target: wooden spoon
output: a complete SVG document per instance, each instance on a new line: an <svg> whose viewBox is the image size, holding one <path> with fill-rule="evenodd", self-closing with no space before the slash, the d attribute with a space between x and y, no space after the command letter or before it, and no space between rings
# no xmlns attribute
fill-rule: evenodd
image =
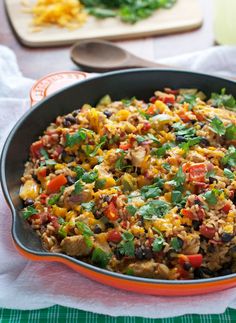
<svg viewBox="0 0 236 323"><path fill-rule="evenodd" d="M89 41L81 41L75 44L71 49L71 58L74 63L85 70L89 72L106 72L111 70L124 69L138 67L150 67L169 68L169 66L164 65L140 58L136 56L114 44L106 41L96 40L91 40Z"/></svg>

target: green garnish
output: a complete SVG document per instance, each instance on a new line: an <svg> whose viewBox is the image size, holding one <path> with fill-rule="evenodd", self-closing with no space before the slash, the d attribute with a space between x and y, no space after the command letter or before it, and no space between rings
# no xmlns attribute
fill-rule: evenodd
<svg viewBox="0 0 236 323"><path fill-rule="evenodd" d="M125 231L122 235L122 239L123 239L118 246L119 251L122 255L127 256L134 256L135 249L134 244L134 238L133 234L127 231Z"/></svg>
<svg viewBox="0 0 236 323"><path fill-rule="evenodd" d="M65 186L62 186L60 190L60 193L54 195L48 199L47 204L49 205L53 205L57 203L62 195L65 189Z"/></svg>
<svg viewBox="0 0 236 323"><path fill-rule="evenodd" d="M91 183L95 182L98 178L98 174L97 170L93 170L95 171L92 171L88 173L84 173L82 176L82 178L81 178L83 182L87 183Z"/></svg>
<svg viewBox="0 0 236 323"><path fill-rule="evenodd" d="M106 136L102 136L100 140L99 144L96 145L94 149L95 150L91 150L90 146L88 145L87 144L86 149L85 151L86 155L92 157L96 156L99 149L105 144L107 140L107 136L105 135Z"/></svg>
<svg viewBox="0 0 236 323"><path fill-rule="evenodd" d="M153 252L160 252L163 248L164 243L165 241L163 237L164 236L160 236L156 238L155 237L154 243L153 241L152 248Z"/></svg>
<svg viewBox="0 0 236 323"><path fill-rule="evenodd" d="M47 152L44 148L42 148L40 149L40 153L45 159L45 160L49 159L49 156Z"/></svg>
<svg viewBox="0 0 236 323"><path fill-rule="evenodd" d="M168 184L174 186L176 189L177 190L182 192L183 190L183 184L185 183L186 177L185 173L183 172L182 167L180 167L174 178L171 181L167 182Z"/></svg>
<svg viewBox="0 0 236 323"><path fill-rule="evenodd" d="M183 245L183 241L179 238L177 237L173 237L175 238L172 238L170 243L172 248L177 252L181 251Z"/></svg>
<svg viewBox="0 0 236 323"><path fill-rule="evenodd" d="M184 150L185 154L190 150L190 148L200 143L202 139L202 137L196 137L191 139L190 139L186 142L181 143L180 142L179 147Z"/></svg>
<svg viewBox="0 0 236 323"><path fill-rule="evenodd" d="M91 248L93 245L92 241L90 237L94 235L93 231L91 231L91 230L85 223L81 222L76 222L76 225L82 235L83 235L85 243L87 246L87 247Z"/></svg>
<svg viewBox="0 0 236 323"><path fill-rule="evenodd" d="M65 228L66 223L65 223L63 224L62 224L58 231L58 233L62 238L66 238L67 237L67 233L64 228Z"/></svg>
<svg viewBox="0 0 236 323"><path fill-rule="evenodd" d="M207 170L206 177L206 178L210 179L208 178L213 177L215 176L215 171L213 170L209 170L208 172Z"/></svg>
<svg viewBox="0 0 236 323"><path fill-rule="evenodd" d="M166 162L162 164L162 166L165 170L170 171L171 169L171 165L168 163Z"/></svg>
<svg viewBox="0 0 236 323"><path fill-rule="evenodd" d="M137 211L137 208L132 205L128 205L126 208L127 212L132 216L134 216Z"/></svg>
<svg viewBox="0 0 236 323"><path fill-rule="evenodd" d="M224 166L226 165L230 167L235 167L236 165L236 148L232 145L230 146L229 146L228 150L224 157L221 160L221 161Z"/></svg>
<svg viewBox="0 0 236 323"><path fill-rule="evenodd" d="M227 89L223 88L220 94L216 93L212 93L211 96L211 100L213 105L219 107L223 107L223 105L226 109L235 111L236 109L236 102L235 98L231 95L226 94L226 90Z"/></svg>
<svg viewBox="0 0 236 323"><path fill-rule="evenodd" d="M106 183L106 179L97 179L95 183L95 189L103 189L105 187Z"/></svg>
<svg viewBox="0 0 236 323"><path fill-rule="evenodd" d="M218 200L217 197L219 195L220 191L215 189L214 189L210 191L207 191L204 195L203 193L203 197L207 200L206 201L210 206L211 204L211 206L216 204Z"/></svg>
<svg viewBox="0 0 236 323"><path fill-rule="evenodd" d="M152 200L141 207L138 211L141 216L145 219L147 220L151 220L157 218L161 218L166 214L167 214L170 208L170 206L167 202L160 200Z"/></svg>
<svg viewBox="0 0 236 323"><path fill-rule="evenodd" d="M142 136L138 135L136 138L136 139L138 143L142 143L146 141L151 140L155 143L159 145L160 145L160 143L158 139L152 134L148 134L144 136Z"/></svg>
<svg viewBox="0 0 236 323"><path fill-rule="evenodd" d="M233 180L235 179L235 177L234 173L230 170L226 168L224 170L224 174L228 179Z"/></svg>
<svg viewBox="0 0 236 323"><path fill-rule="evenodd" d="M81 205L84 209L88 211L92 211L95 205L95 202L91 201L86 203L81 203Z"/></svg>
<svg viewBox="0 0 236 323"><path fill-rule="evenodd" d="M74 188L75 194L78 194L82 192L84 188L84 186L79 179L75 184L75 190Z"/></svg>
<svg viewBox="0 0 236 323"><path fill-rule="evenodd" d="M32 206L28 206L22 213L23 217L25 220L29 218L29 217L38 213L39 211Z"/></svg>
<svg viewBox="0 0 236 323"><path fill-rule="evenodd" d="M136 101L136 97L133 97L129 99L125 98L120 101L124 104L125 107L130 107L132 104L135 99Z"/></svg>
<svg viewBox="0 0 236 323"><path fill-rule="evenodd" d="M171 200L174 205L175 205L181 202L182 198L182 192L173 190L171 196Z"/></svg>
<svg viewBox="0 0 236 323"><path fill-rule="evenodd" d="M185 127L187 126L179 122L172 125L172 126L175 130L175 135L178 136L185 137L183 138L187 141L196 137L196 131L193 127L189 128Z"/></svg>
<svg viewBox="0 0 236 323"><path fill-rule="evenodd" d="M87 137L86 130L88 130L83 128L79 130L74 134L70 135L67 132L66 137L66 144L64 144L68 147L72 147L77 144L79 144L84 141Z"/></svg>
<svg viewBox="0 0 236 323"><path fill-rule="evenodd" d="M91 259L93 264L94 264L102 268L106 268L110 260L111 256L111 255L107 253L100 248L95 248L93 251Z"/></svg>
<svg viewBox="0 0 236 323"><path fill-rule="evenodd" d="M227 140L236 140L236 125L232 124L231 124L226 127L225 136Z"/></svg>
<svg viewBox="0 0 236 323"><path fill-rule="evenodd" d="M141 196L146 199L150 198L154 198L160 196L161 192L162 194L162 189L164 184L164 180L158 177L152 185L143 186L141 189Z"/></svg>
<svg viewBox="0 0 236 323"><path fill-rule="evenodd" d="M165 156L166 152L174 146L172 143L167 143L163 144L160 148L157 148L156 150L152 150L154 151L152 152L160 158Z"/></svg>
<svg viewBox="0 0 236 323"><path fill-rule="evenodd" d="M196 101L197 97L195 94L185 93L187 94L183 94L182 97L183 97L180 102L181 104L184 103L189 103L189 108L191 109L196 105Z"/></svg>
<svg viewBox="0 0 236 323"><path fill-rule="evenodd" d="M75 171L77 176L76 177L77 180L79 180L85 172L85 171L81 166L77 166L74 168L74 172Z"/></svg>
<svg viewBox="0 0 236 323"><path fill-rule="evenodd" d="M211 129L217 134L221 136L224 135L226 130L224 125L222 121L217 117L217 116L213 118L210 124Z"/></svg>

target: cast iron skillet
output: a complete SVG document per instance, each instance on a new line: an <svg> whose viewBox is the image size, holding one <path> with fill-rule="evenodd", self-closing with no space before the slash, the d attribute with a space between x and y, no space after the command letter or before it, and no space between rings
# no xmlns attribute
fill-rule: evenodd
<svg viewBox="0 0 236 323"><path fill-rule="evenodd" d="M152 96L154 91L165 87L176 88L197 88L203 91L208 95L212 92L219 92L222 88L226 88L228 92L236 96L236 82L208 75L190 72L173 70L143 69L134 69L109 73L82 82L66 88L38 103L23 116L14 127L7 139L2 152L1 161L1 181L5 197L11 209L13 221L12 228L12 236L17 249L25 256L33 260L54 261L65 263L87 277L108 285L136 292L160 295L194 295L217 291L231 287L236 286L236 274L202 280L172 281L142 278L127 276L95 267L63 254L53 254L44 250L39 239L27 223L21 218L20 213L22 202L18 196L20 185L20 179L23 173L25 163L28 158L29 147L46 128L59 115L66 114L80 107L85 103L93 105L105 94L110 94L113 100L135 96L139 99L147 99Z"/></svg>

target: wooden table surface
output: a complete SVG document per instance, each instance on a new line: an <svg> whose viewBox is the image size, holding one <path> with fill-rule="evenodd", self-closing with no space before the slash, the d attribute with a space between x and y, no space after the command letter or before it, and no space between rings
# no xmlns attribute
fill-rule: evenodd
<svg viewBox="0 0 236 323"><path fill-rule="evenodd" d="M10 47L16 54L21 71L26 76L32 78L37 79L51 72L66 70L75 70L78 68L70 61L69 52L70 46L49 48L28 48L20 44L13 31L7 18L4 6L4 0L0 0L0 21L1 25L0 30L0 44ZM196 30L174 35L167 35L141 40L146 45L142 46L142 50L137 52L137 43L140 47L140 41L124 41L117 43L121 46L145 58L154 59L162 58L181 54L204 49L214 45L214 37L212 25L212 0L199 0L203 9L204 17L204 22L202 27Z"/></svg>

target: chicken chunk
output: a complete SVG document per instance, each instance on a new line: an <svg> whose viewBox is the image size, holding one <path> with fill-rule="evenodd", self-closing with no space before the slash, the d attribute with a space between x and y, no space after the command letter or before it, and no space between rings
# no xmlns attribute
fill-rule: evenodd
<svg viewBox="0 0 236 323"><path fill-rule="evenodd" d="M145 157L146 153L146 151L144 147L140 147L140 146L131 151L131 159L133 166L137 167L141 167Z"/></svg>
<svg viewBox="0 0 236 323"><path fill-rule="evenodd" d="M128 269L133 271L134 275L137 276L143 277L150 278L154 277L156 268L156 264L153 259L152 260L144 261L138 261L135 263L133 263L129 264Z"/></svg>
<svg viewBox="0 0 236 323"><path fill-rule="evenodd" d="M92 246L88 246L88 245L82 235L76 235L78 236L73 236L64 238L61 243L62 251L71 256L88 256L90 253L92 249ZM92 237L88 238L92 241Z"/></svg>

